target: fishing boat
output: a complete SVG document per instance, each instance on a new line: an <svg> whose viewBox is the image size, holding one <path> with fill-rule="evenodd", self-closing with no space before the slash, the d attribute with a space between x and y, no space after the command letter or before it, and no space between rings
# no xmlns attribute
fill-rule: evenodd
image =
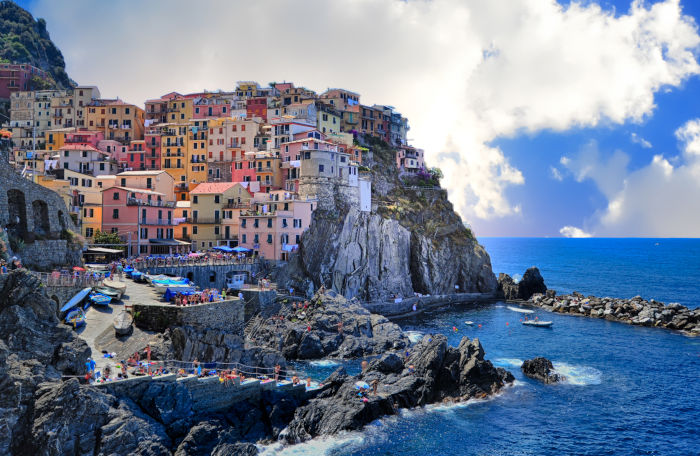
<svg viewBox="0 0 700 456"><path fill-rule="evenodd" d="M72 326L76 329L86 324L86 317L84 311L80 308L71 311L66 315L65 319L65 323Z"/></svg>
<svg viewBox="0 0 700 456"><path fill-rule="evenodd" d="M115 330L116 335L125 335L130 333L132 329L133 317L131 314L125 311L121 311L115 318L113 322L113 326Z"/></svg>
<svg viewBox="0 0 700 456"><path fill-rule="evenodd" d="M507 306L507 307L509 310L517 312L526 314L530 314L534 313L534 310L521 308L519 307L511 306Z"/></svg>
<svg viewBox="0 0 700 456"><path fill-rule="evenodd" d="M71 309L81 303L89 295L92 290L91 286L83 289L71 298L60 310L60 312L65 312Z"/></svg>
<svg viewBox="0 0 700 456"><path fill-rule="evenodd" d="M183 284L173 284L161 283L157 283L153 285L154 290L155 288L156 293L161 295L165 293L169 289L174 292L190 292L195 290L195 287L192 285L181 283Z"/></svg>
<svg viewBox="0 0 700 456"><path fill-rule="evenodd" d="M523 325L538 327L550 327L554 324L553 323L552 321L545 321L531 320L527 320L522 322Z"/></svg>
<svg viewBox="0 0 700 456"><path fill-rule="evenodd" d="M94 305L106 306L111 302L112 298L113 297L100 293L92 293L89 298L90 302Z"/></svg>
<svg viewBox="0 0 700 456"><path fill-rule="evenodd" d="M119 298L122 299L121 298L124 294L126 290L126 282L124 282L113 280L105 279L103 283L102 287L114 290L120 292Z"/></svg>
<svg viewBox="0 0 700 456"><path fill-rule="evenodd" d="M112 300L117 301L121 298L122 294L121 290L117 290L107 287L96 287L94 290L95 292L111 297Z"/></svg>

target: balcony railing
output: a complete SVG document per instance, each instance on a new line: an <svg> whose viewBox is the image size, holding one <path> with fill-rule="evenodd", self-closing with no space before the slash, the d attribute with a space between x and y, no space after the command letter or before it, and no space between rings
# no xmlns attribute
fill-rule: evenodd
<svg viewBox="0 0 700 456"><path fill-rule="evenodd" d="M221 224L223 219L220 216L219 218L213 217L208 218L206 217L198 217L194 218L187 218L186 221L187 223L196 224Z"/></svg>
<svg viewBox="0 0 700 456"><path fill-rule="evenodd" d="M232 203L228 203L224 204L223 208L226 209L250 208L250 203L244 202L230 202Z"/></svg>
<svg viewBox="0 0 700 456"><path fill-rule="evenodd" d="M157 225L174 226L178 224L171 219L162 219L152 218L154 219L146 218L142 218L140 222L143 225Z"/></svg>
<svg viewBox="0 0 700 456"><path fill-rule="evenodd" d="M140 206L161 207L165 207L170 208L175 207L175 202L171 201L146 200L135 198L127 198L127 206Z"/></svg>

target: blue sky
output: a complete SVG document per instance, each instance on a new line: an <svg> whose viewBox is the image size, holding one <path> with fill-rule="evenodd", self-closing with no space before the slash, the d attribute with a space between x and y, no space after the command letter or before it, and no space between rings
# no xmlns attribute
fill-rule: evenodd
<svg viewBox="0 0 700 456"><path fill-rule="evenodd" d="M278 0L212 2L205 27L193 26L191 5L184 0L139 2L130 0L112 2L31 0L17 2L38 17L45 17L50 33L66 57L68 74L80 83L98 85L105 97L119 96L135 105L174 89L182 92L233 88L236 80L290 80L318 91L339 85L362 93L362 102L392 104L409 117L412 127L409 135L418 147L424 147L429 164L441 166L455 208L480 236L658 236L697 237L700 233L700 121L700 89L698 57L700 3L684 0L630 1L561 1L561 8L552 0L436 0L432 2L381 0L355 0L286 2Z"/></svg>

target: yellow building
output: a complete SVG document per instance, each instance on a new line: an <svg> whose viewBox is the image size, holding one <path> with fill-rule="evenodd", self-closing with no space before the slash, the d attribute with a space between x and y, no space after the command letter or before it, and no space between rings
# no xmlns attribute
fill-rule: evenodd
<svg viewBox="0 0 700 456"><path fill-rule="evenodd" d="M188 122L193 116L193 99L189 98L179 98L167 102L167 122L180 124Z"/></svg>
<svg viewBox="0 0 700 456"><path fill-rule="evenodd" d="M101 229L102 223L102 203L98 204L85 204L82 209L81 228L81 234L88 242L92 242L92 238L97 231Z"/></svg>
<svg viewBox="0 0 700 456"><path fill-rule="evenodd" d="M117 140L127 145L133 140L141 140L144 136L144 121L145 115L144 110L134 105L125 103L121 100L104 100L98 99L91 102L87 108L87 127L90 129L96 129L104 132L104 139L113 140Z"/></svg>
<svg viewBox="0 0 700 456"><path fill-rule="evenodd" d="M249 204L251 197L250 193L239 183L202 183L190 192L191 216L188 220L191 224L193 247L197 249L209 249L218 245L226 245L237 242L237 221L230 220L225 222L229 215L233 218L239 215L238 209Z"/></svg>
<svg viewBox="0 0 700 456"><path fill-rule="evenodd" d="M324 134L335 134L341 132L342 117L342 113L329 106L319 102L320 103L316 103L317 109L317 129Z"/></svg>
<svg viewBox="0 0 700 456"><path fill-rule="evenodd" d="M168 124L162 133L161 142L161 161L160 168L172 176L176 186L186 186L187 182L187 176L186 171L188 162L187 157L187 148L188 126L185 122L184 124Z"/></svg>
<svg viewBox="0 0 700 456"><path fill-rule="evenodd" d="M186 169L186 179L189 184L206 182L208 180L207 171L207 147L208 121L204 119L194 119L189 122L187 138L187 157L188 161Z"/></svg>

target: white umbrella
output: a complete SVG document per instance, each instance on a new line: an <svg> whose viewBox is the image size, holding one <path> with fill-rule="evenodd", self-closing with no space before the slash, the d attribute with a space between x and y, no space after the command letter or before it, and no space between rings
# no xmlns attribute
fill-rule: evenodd
<svg viewBox="0 0 700 456"><path fill-rule="evenodd" d="M361 389L369 389L369 385L366 382L362 381L357 381L355 384L356 388Z"/></svg>

